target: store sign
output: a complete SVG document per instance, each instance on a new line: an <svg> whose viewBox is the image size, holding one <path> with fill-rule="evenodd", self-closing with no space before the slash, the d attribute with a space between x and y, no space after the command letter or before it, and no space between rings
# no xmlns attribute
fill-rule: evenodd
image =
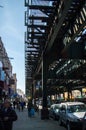
<svg viewBox="0 0 86 130"><path fill-rule="evenodd" d="M1 74L1 80L4 81L5 79L5 73L2 69Z"/></svg>

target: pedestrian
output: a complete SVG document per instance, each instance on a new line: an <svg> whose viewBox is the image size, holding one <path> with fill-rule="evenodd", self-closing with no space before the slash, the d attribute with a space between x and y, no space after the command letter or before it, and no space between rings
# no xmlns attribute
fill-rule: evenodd
<svg viewBox="0 0 86 130"><path fill-rule="evenodd" d="M1 118L1 107L0 109L0 130L4 130L4 125Z"/></svg>
<svg viewBox="0 0 86 130"><path fill-rule="evenodd" d="M35 116L35 110L33 106L32 105L30 112L30 116L33 117Z"/></svg>
<svg viewBox="0 0 86 130"><path fill-rule="evenodd" d="M22 112L24 108L24 101L21 101L20 104Z"/></svg>
<svg viewBox="0 0 86 130"><path fill-rule="evenodd" d="M13 106L15 110L16 103L15 99L13 102Z"/></svg>
<svg viewBox="0 0 86 130"><path fill-rule="evenodd" d="M18 110L20 111L20 101L17 101L16 104Z"/></svg>
<svg viewBox="0 0 86 130"><path fill-rule="evenodd" d="M4 127L4 130L12 130L13 122L14 121L16 121L18 117L15 111L11 106L11 105L10 101L6 99L4 102L3 106L0 112L0 118ZM1 130L1 127L0 129Z"/></svg>
<svg viewBox="0 0 86 130"><path fill-rule="evenodd" d="M31 101L28 101L28 107L27 105L28 109L28 117L31 117L31 113L32 103Z"/></svg>

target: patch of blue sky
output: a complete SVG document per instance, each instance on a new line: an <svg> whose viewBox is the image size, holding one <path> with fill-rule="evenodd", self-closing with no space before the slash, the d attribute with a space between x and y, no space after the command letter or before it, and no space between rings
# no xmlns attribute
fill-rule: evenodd
<svg viewBox="0 0 86 130"><path fill-rule="evenodd" d="M15 60L11 60L11 61L13 68L13 73L16 73L17 74L17 78L18 82L17 84L18 88L23 89L21 90L25 91L25 74L24 70L25 72L24 59L25 61L24 56L24 34L25 30L24 21L24 10L25 12L24 1L22 0L0 0L0 5L4 7L2 8L0 8L0 35L4 44L5 47L8 55L9 57L13 57L14 59Z"/></svg>

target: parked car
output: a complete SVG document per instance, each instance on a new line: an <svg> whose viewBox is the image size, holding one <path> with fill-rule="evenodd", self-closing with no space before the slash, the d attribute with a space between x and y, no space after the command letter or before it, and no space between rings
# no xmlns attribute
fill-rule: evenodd
<svg viewBox="0 0 86 130"><path fill-rule="evenodd" d="M59 117L59 113L58 115L59 112L60 104L54 104L50 106L49 113L49 117L53 118L55 121L57 119L58 121Z"/></svg>
<svg viewBox="0 0 86 130"><path fill-rule="evenodd" d="M64 124L66 126L67 130L74 130L79 129L77 130L82 130L83 120L84 117L86 112L86 105L84 103L80 102L64 102L66 103L61 103L61 106L59 112L59 125L63 125Z"/></svg>

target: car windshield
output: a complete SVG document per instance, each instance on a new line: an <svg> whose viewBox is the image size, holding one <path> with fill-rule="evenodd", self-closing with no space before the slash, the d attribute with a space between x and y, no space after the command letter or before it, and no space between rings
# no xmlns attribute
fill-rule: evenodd
<svg viewBox="0 0 86 130"><path fill-rule="evenodd" d="M68 111L69 113L80 112L85 112L86 110L86 105L82 104L77 104L79 105L72 105L68 106Z"/></svg>
<svg viewBox="0 0 86 130"><path fill-rule="evenodd" d="M59 107L61 106L57 105L53 108L55 109L59 109Z"/></svg>

